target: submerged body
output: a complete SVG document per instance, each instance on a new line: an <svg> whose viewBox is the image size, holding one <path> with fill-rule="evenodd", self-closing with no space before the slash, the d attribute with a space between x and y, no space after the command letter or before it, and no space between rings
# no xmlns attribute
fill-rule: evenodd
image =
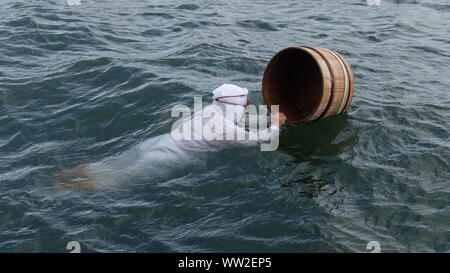
<svg viewBox="0 0 450 273"><path fill-rule="evenodd" d="M58 180L63 183L69 180L76 183L61 184L62 189L68 187L72 188L91 189L96 186L120 184L138 177L163 177L176 168L182 168L190 164L198 162L199 155L209 152L218 151L229 147L248 146L258 145L262 141L266 141L278 137L279 131L278 124L274 124L270 127L253 134L238 126L238 122L242 119L247 101L247 90L233 85L223 85L214 91L215 102L199 113L195 113L193 118L183 122L179 127L189 131L194 138L183 138L173 132L154 137L134 146L119 156L105 161L82 165L70 170L57 173ZM219 124L222 130L215 129L206 134L204 129L207 124ZM245 135L244 139L226 138L231 131L233 135ZM202 125L200 128L193 125L198 117ZM284 123L285 118L281 118L281 123Z"/></svg>
<svg viewBox="0 0 450 273"><path fill-rule="evenodd" d="M155 177L160 177L164 176L169 168L181 167L196 158L188 154L179 147L169 133L167 133L147 140L131 148L117 157L107 161L89 164L86 168L87 175L99 183L99 185L107 184L111 185L120 183L138 177L145 177L150 176Z"/></svg>

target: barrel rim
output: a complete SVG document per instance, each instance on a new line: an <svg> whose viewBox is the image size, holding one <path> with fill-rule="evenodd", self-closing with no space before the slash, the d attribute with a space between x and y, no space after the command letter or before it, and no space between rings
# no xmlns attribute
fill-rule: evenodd
<svg viewBox="0 0 450 273"><path fill-rule="evenodd" d="M267 72L270 65L272 65L275 58L279 57L279 55L283 54L287 51L291 51L291 50L304 52L310 56L314 61L316 67L320 73L321 81L321 89L320 87L321 93L319 99L320 102L323 98L324 92L324 77L321 66L316 58L307 50L308 46L295 46L286 48L280 50L277 54L272 57L265 69L263 76L263 82L262 84L263 98L270 113L270 108L268 103L266 100L266 94L264 86L266 81ZM293 123L310 122L314 121L317 119L309 120L315 113L320 106L320 103L318 103L311 112L311 113L302 119L293 121L288 119L289 123Z"/></svg>

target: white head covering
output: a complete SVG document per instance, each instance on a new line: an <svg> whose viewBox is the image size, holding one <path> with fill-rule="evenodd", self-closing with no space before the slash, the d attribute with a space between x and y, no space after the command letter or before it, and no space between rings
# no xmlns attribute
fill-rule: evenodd
<svg viewBox="0 0 450 273"><path fill-rule="evenodd" d="M213 96L214 100L213 105L217 105L221 107L226 117L231 120L236 124L242 118L247 100L248 89L244 88L231 84L224 84L216 88L213 92Z"/></svg>
<svg viewBox="0 0 450 273"><path fill-rule="evenodd" d="M247 101L247 99L248 89L244 88L231 84L223 84L217 88L213 91L214 99L219 99L221 103L222 102L234 104L238 104L245 105Z"/></svg>

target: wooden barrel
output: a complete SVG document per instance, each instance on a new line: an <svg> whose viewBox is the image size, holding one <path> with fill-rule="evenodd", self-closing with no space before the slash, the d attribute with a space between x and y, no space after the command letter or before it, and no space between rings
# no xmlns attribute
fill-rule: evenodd
<svg viewBox="0 0 450 273"><path fill-rule="evenodd" d="M343 113L348 110L351 104L354 91L354 77L350 66L346 60L339 54L333 51L327 49L302 46L287 48L281 51L274 56L269 63L264 72L262 88L263 96L265 102L269 108L273 105L279 105L280 111L286 114L288 123L305 122L312 122L326 117Z"/></svg>

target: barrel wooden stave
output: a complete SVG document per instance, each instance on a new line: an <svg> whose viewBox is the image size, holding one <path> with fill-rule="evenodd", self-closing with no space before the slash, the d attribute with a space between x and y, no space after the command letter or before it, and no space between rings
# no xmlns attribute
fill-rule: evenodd
<svg viewBox="0 0 450 273"><path fill-rule="evenodd" d="M263 78L263 94L264 100L269 107L276 104L280 105L280 111L287 113L287 122L310 122L341 113L346 112L350 107L354 91L354 77L350 66L346 60L339 54L328 49L316 48L302 46L287 48L276 54L269 63L265 71ZM310 112L306 115L298 114L305 110ZM285 83L289 81L292 83Z"/></svg>

